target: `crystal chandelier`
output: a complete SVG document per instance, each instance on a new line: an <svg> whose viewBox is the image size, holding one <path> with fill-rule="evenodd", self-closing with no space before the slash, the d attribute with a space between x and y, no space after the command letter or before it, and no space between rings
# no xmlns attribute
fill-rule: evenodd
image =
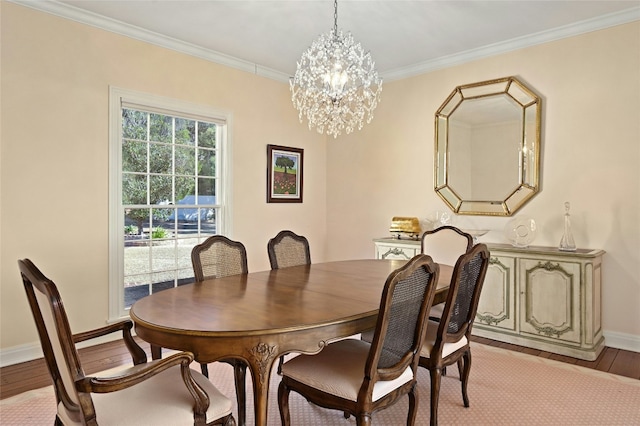
<svg viewBox="0 0 640 426"><path fill-rule="evenodd" d="M379 77L370 53L364 51L359 43L355 42L350 32L345 35L337 29L337 0L334 0L334 28L329 33L323 34L305 51L297 65L297 70L290 82L293 105L299 112L299 120L303 122L303 116L307 117L309 129L315 126L318 132L330 134L335 138L344 131L349 134L356 128L361 130L365 122L370 123L373 117L373 110L377 107L382 89L382 81Z"/></svg>

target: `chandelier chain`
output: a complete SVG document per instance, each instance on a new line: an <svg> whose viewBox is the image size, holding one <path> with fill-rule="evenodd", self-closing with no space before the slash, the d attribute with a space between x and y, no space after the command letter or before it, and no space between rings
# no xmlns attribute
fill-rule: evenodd
<svg viewBox="0 0 640 426"><path fill-rule="evenodd" d="M338 18L338 12L337 7L338 9L337 0L334 0L334 33L337 38L338 30L337 22Z"/></svg>

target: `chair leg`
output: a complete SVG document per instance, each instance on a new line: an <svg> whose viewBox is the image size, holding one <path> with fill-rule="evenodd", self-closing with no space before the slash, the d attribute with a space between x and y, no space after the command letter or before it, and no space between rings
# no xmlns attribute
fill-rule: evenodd
<svg viewBox="0 0 640 426"><path fill-rule="evenodd" d="M237 426L235 419L232 414L229 414L226 418L220 419L223 423L222 422L221 426Z"/></svg>
<svg viewBox="0 0 640 426"><path fill-rule="evenodd" d="M279 358L279 362L277 370L277 374L281 376L282 374L282 366L284 362L284 355L283 355Z"/></svg>
<svg viewBox="0 0 640 426"><path fill-rule="evenodd" d="M281 381L278 388L278 402L281 421L282 426L290 426L291 422L290 418L289 405L289 388Z"/></svg>
<svg viewBox="0 0 640 426"><path fill-rule="evenodd" d="M431 385L430 418L430 426L437 426L437 420L438 406L440 386L441 384L442 371L441 367L437 367L430 370Z"/></svg>
<svg viewBox="0 0 640 426"><path fill-rule="evenodd" d="M417 382L412 388L408 395L409 399L409 408L407 420L407 426L411 426L415 425L417 415L418 401L418 395Z"/></svg>
<svg viewBox="0 0 640 426"><path fill-rule="evenodd" d="M360 413L360 414L356 416L356 425L359 426L370 426L371 424L371 413Z"/></svg>
<svg viewBox="0 0 640 426"><path fill-rule="evenodd" d="M461 372L462 390L463 401L465 407L469 407L469 401L467 391L468 382L471 365L471 352L469 348L463 356L464 359L463 368ZM460 363L459 366L460 369Z"/></svg>
<svg viewBox="0 0 640 426"><path fill-rule="evenodd" d="M204 376L208 378L209 377L208 372L208 364L204 363L202 363L200 364L201 368L201 372Z"/></svg>
<svg viewBox="0 0 640 426"><path fill-rule="evenodd" d="M246 422L246 370L247 366L244 362L237 360L233 362L235 384L236 390L236 394L238 409L238 426L245 426Z"/></svg>
<svg viewBox="0 0 640 426"><path fill-rule="evenodd" d="M162 347L155 345L150 345L150 347L153 361L154 360L161 359L162 357Z"/></svg>

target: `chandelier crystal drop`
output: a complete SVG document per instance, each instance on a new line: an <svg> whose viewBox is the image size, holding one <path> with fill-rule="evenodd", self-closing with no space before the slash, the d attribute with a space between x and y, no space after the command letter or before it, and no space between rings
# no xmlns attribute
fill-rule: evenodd
<svg viewBox="0 0 640 426"><path fill-rule="evenodd" d="M349 134L355 129L361 130L365 122L370 123L373 117L373 112L379 101L382 88L382 81L379 77L369 51L365 52L359 43L355 42L350 32L345 35L337 29L337 0L334 0L334 28L329 32L321 35L303 54L297 65L297 70L290 82L293 105L299 112L299 120L303 123L303 117L307 117L309 129L313 127L320 133L330 134L335 138L344 131Z"/></svg>

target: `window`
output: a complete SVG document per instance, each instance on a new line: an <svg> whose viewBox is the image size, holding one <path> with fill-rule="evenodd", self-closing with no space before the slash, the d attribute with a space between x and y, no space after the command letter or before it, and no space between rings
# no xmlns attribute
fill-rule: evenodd
<svg viewBox="0 0 640 426"><path fill-rule="evenodd" d="M193 273L190 256L192 247L213 234L226 234L230 207L226 197L228 192L227 129L228 115L201 107L177 101L111 88L110 97L110 319L114 320L125 315L128 308L137 300L152 293L193 281Z"/></svg>

